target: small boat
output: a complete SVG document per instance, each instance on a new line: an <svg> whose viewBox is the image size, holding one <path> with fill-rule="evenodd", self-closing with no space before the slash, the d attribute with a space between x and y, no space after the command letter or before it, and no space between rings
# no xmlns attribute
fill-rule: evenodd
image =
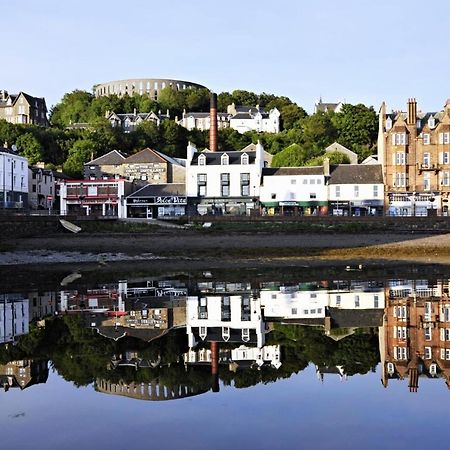
<svg viewBox="0 0 450 450"><path fill-rule="evenodd" d="M59 221L64 228L74 233L79 233L77 232L81 231L81 227L78 226L66 220L62 219L59 220Z"/></svg>

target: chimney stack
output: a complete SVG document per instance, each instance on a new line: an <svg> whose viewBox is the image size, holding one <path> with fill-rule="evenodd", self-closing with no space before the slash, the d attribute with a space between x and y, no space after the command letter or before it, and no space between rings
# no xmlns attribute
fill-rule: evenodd
<svg viewBox="0 0 450 450"><path fill-rule="evenodd" d="M218 151L218 134L217 127L218 129L217 122L217 94L211 92L210 113L210 121L209 144L209 149L212 151Z"/></svg>
<svg viewBox="0 0 450 450"><path fill-rule="evenodd" d="M415 125L417 120L417 104L415 99L414 98L410 98L409 100L408 98L408 107L407 124L410 125Z"/></svg>

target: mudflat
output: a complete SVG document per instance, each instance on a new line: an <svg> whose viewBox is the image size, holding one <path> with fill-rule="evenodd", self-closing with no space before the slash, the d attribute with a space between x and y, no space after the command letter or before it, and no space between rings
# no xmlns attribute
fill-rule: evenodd
<svg viewBox="0 0 450 450"><path fill-rule="evenodd" d="M44 237L23 238L9 241L7 250L0 252L0 265L70 262L70 254L79 262L103 261L138 260L202 260L227 262L236 265L245 261L266 261L279 262L288 260L291 264L295 262L333 260L345 261L352 260L390 260L426 262L446 264L450 263L450 234L435 234L406 232L394 233L324 233L280 232L276 233L262 232L254 233L212 232L189 230L172 229L147 233L56 234ZM45 261L47 255L51 255L50 261Z"/></svg>

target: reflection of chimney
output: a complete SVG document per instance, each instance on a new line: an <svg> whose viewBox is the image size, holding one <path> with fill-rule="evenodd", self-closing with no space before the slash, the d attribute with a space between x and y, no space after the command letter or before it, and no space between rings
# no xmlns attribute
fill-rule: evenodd
<svg viewBox="0 0 450 450"><path fill-rule="evenodd" d="M212 377L211 384L213 393L214 392L219 392L219 388L218 367L219 362L218 349L218 342L214 341L213 340L210 344L211 356L211 373Z"/></svg>
<svg viewBox="0 0 450 450"><path fill-rule="evenodd" d="M414 98L410 98L409 100L408 98L408 109L407 124L410 125L414 125L416 124L417 116L417 104L415 99Z"/></svg>
<svg viewBox="0 0 450 450"><path fill-rule="evenodd" d="M212 151L217 151L218 149L217 123L217 94L211 92L210 113L210 118L209 149Z"/></svg>

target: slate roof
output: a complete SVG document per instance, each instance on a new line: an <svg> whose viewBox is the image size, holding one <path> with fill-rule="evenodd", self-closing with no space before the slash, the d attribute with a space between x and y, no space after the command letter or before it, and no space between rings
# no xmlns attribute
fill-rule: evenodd
<svg viewBox="0 0 450 450"><path fill-rule="evenodd" d="M113 150L85 164L85 166L94 165L120 165L126 159L126 155L125 155L121 152L117 150Z"/></svg>
<svg viewBox="0 0 450 450"><path fill-rule="evenodd" d="M378 164L369 165L347 164L343 164L335 166L331 166L329 184L383 184L382 167Z"/></svg>
<svg viewBox="0 0 450 450"><path fill-rule="evenodd" d="M218 152L207 151L200 153L195 153L192 160L192 165L198 165L198 159L200 155L204 155L206 158L206 165L221 165L221 158L223 154L227 154L229 158L229 165L236 164L241 164L241 158L244 152L240 151ZM254 164L256 159L256 151L245 152L249 158L249 164Z"/></svg>
<svg viewBox="0 0 450 450"><path fill-rule="evenodd" d="M146 148L130 156L123 161L125 164L142 163L155 163L168 162L167 158L160 153L150 148Z"/></svg>
<svg viewBox="0 0 450 450"><path fill-rule="evenodd" d="M241 105L235 105L235 109L237 113L246 113L251 112L249 113L255 114L259 112L262 114L265 114L266 112L264 108L251 106Z"/></svg>
<svg viewBox="0 0 450 450"><path fill-rule="evenodd" d="M214 341L216 342L255 343L257 342L257 337L256 333L254 329L249 329L249 333L250 339L247 341L243 341L242 336L242 330L230 328L230 337L228 340L224 340L222 336L222 327L207 327L207 334L204 340L208 342ZM200 336L198 327L193 327L192 332L194 335L196 340L199 342L203 340Z"/></svg>
<svg viewBox="0 0 450 450"><path fill-rule="evenodd" d="M358 327L380 327L383 323L384 309L343 309L330 307L329 312L333 322L333 327L343 328Z"/></svg>
<svg viewBox="0 0 450 450"><path fill-rule="evenodd" d="M323 166L306 166L302 167L292 167L270 168L262 168L262 176L268 176L275 175L279 176L283 175L287 176L300 175L322 175L324 174L323 170Z"/></svg>
<svg viewBox="0 0 450 450"><path fill-rule="evenodd" d="M167 196L185 196L186 192L185 183L168 183L166 184L151 184L147 185L135 192L130 195L129 198L144 197Z"/></svg>

